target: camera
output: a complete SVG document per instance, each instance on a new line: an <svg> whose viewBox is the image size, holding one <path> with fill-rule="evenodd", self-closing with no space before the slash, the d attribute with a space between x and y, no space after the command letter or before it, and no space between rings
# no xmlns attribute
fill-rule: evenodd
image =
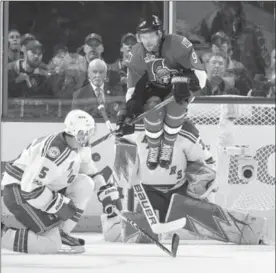
<svg viewBox="0 0 276 273"><path fill-rule="evenodd" d="M244 156L246 157L239 158L238 161L238 172L239 180L240 178L243 182L248 183L251 181L256 179L257 171L257 162L253 157L249 156Z"/></svg>

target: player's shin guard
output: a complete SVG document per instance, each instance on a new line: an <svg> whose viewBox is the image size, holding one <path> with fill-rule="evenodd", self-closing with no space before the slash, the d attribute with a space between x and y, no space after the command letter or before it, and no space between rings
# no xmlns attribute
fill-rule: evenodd
<svg viewBox="0 0 276 273"><path fill-rule="evenodd" d="M50 231L49 231L42 235L38 235L30 230L26 229L18 229L8 228L3 235L2 240L2 247L11 251L24 253L39 254L54 254L58 253L61 248L61 241L58 228L54 228Z"/></svg>
<svg viewBox="0 0 276 273"><path fill-rule="evenodd" d="M250 244L254 245L266 240L267 232L267 221L265 218L255 217L246 212L235 211L223 208L217 205L178 194L174 194L171 199L171 202L166 217L166 221L172 221L181 218L186 217L186 222L185 229L198 235L206 237L210 239L238 244Z"/></svg>
<svg viewBox="0 0 276 273"><path fill-rule="evenodd" d="M147 138L148 145L149 147L147 161L147 167L152 170L156 169L158 165L161 141L161 137L163 133L163 121L165 113L164 109L163 108L162 109L150 113L145 116L144 121L145 131ZM145 107L145 111L146 110L150 109L156 105L161 102L160 98L156 96L152 96L154 97L149 98Z"/></svg>

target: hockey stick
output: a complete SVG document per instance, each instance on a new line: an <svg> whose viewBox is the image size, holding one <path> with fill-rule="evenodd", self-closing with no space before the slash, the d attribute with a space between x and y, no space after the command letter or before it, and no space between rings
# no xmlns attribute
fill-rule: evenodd
<svg viewBox="0 0 276 273"><path fill-rule="evenodd" d="M174 97L172 96L169 97L149 110L141 114L135 118L133 119L132 124L134 124L141 120L142 119L148 114L155 111L160 109L168 104L173 101L174 101ZM108 139L108 138L116 132L116 130L111 130L109 133L103 136L92 143L91 142L90 147L93 147ZM102 112L104 112L100 110L105 108L104 107L103 104L102 106L101 104L98 108L102 114ZM106 115L107 116L106 112L104 111ZM110 121L109 122L111 125ZM99 109L100 107L101 109Z"/></svg>
<svg viewBox="0 0 276 273"><path fill-rule="evenodd" d="M114 207L113 210L119 217L130 225L138 231L144 236L161 249L172 257L176 257L177 252L179 244L179 236L176 234L173 235L171 245L171 250L170 250L167 248L157 240L155 239L151 236L144 230L135 223L135 222L128 218L123 215L118 209Z"/></svg>
<svg viewBox="0 0 276 273"><path fill-rule="evenodd" d="M155 213L144 189L143 185L139 181L137 176L135 176L134 179L131 179L132 184L137 197L142 208L145 216L153 232L156 234L172 232L176 230L178 230L182 228L186 225L186 218L183 218L166 223L160 223ZM98 108L102 115L104 120L108 127L112 133L112 129L111 124L108 118L107 114L103 105L99 105ZM136 173L136 170L135 172L132 173Z"/></svg>

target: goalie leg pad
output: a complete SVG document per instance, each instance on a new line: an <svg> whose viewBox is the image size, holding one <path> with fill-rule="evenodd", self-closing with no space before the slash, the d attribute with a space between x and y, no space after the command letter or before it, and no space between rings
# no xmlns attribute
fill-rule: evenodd
<svg viewBox="0 0 276 273"><path fill-rule="evenodd" d="M228 210L223 208L218 205L195 199L190 197L177 194L173 194L166 218L166 221L172 221L181 218L186 217L187 222L184 228L191 232L211 239L238 244L259 244L260 240L265 239L267 227L266 226L266 219L254 217L244 212Z"/></svg>
<svg viewBox="0 0 276 273"><path fill-rule="evenodd" d="M101 216L101 220L103 236L105 241L110 242L122 242L122 226L121 219L117 216L109 218L108 215L104 214L102 215Z"/></svg>
<svg viewBox="0 0 276 273"><path fill-rule="evenodd" d="M122 220L122 239L124 243L142 243L146 244L147 243L151 243L151 241L145 237L138 231L126 222ZM123 212L123 215L127 218L133 221L140 227L150 235L157 240L158 240L158 235L154 234L151 229L146 218L145 217L143 213Z"/></svg>

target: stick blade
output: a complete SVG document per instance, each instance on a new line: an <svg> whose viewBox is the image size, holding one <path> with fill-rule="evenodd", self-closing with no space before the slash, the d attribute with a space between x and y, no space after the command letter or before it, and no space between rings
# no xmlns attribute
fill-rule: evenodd
<svg viewBox="0 0 276 273"><path fill-rule="evenodd" d="M176 234L174 234L172 238L172 245L171 247L172 257L176 257L179 244L179 242L180 240L178 235Z"/></svg>
<svg viewBox="0 0 276 273"><path fill-rule="evenodd" d="M151 226L152 230L155 234L166 233L172 232L183 228L186 224L186 219L185 217L174 221L173 221L165 223L158 223Z"/></svg>

